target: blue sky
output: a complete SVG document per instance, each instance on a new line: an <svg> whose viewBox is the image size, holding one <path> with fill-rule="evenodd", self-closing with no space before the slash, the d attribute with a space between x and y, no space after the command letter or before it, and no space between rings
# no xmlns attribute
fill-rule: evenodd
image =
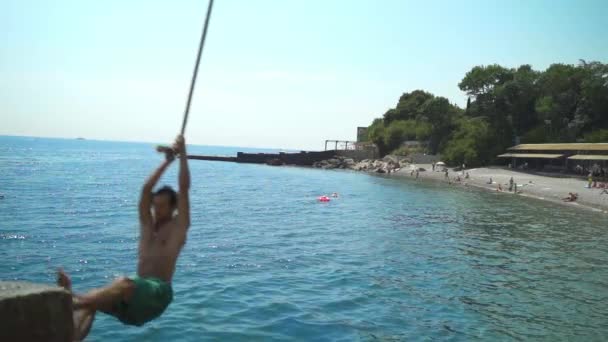
<svg viewBox="0 0 608 342"><path fill-rule="evenodd" d="M540 70L555 62L576 63L580 59L608 62L608 1L522 0L503 1L315 0L216 0L186 135L189 142L198 144L307 149L321 149L324 139L355 139L356 126L367 125L394 105L403 92L421 88L461 105L466 104L466 98L456 85L474 65L497 63L511 67L527 63ZM0 14L0 134L159 142L170 141L179 130L197 46L207 4L204 0L159 1L3 0Z"/></svg>

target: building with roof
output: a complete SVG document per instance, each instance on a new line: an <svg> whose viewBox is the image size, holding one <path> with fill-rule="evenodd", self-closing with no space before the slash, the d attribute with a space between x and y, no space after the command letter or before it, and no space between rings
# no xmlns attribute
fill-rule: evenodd
<svg viewBox="0 0 608 342"><path fill-rule="evenodd" d="M590 170L594 167L604 168L608 168L608 143L558 143L556 144L520 144L509 148L507 153L498 155L499 158L511 159L512 168L528 164L530 168L542 170L557 171L571 171L583 169Z"/></svg>
<svg viewBox="0 0 608 342"><path fill-rule="evenodd" d="M361 127L357 127L357 142L359 143L368 141L368 127L363 127L359 126Z"/></svg>

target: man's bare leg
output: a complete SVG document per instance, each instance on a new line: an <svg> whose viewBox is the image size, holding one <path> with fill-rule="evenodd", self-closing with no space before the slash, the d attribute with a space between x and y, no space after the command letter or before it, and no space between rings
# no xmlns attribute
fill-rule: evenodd
<svg viewBox="0 0 608 342"><path fill-rule="evenodd" d="M115 305L123 301L127 302L132 296L135 286L132 280L125 278L119 278L107 287L93 290L84 295L75 295L71 290L71 280L62 270L58 270L58 285L62 286L73 294L74 304L74 322L76 331L77 339L81 340L89 333L96 311L101 311L107 313L111 313Z"/></svg>
<svg viewBox="0 0 608 342"><path fill-rule="evenodd" d="M74 310L73 312L74 338L75 341L82 341L89 333L93 323L95 315L95 311L84 308L77 309L76 306L79 300L79 296L73 293L71 280L67 274L60 268L57 273L57 285L63 287L72 294Z"/></svg>
<svg viewBox="0 0 608 342"><path fill-rule="evenodd" d="M99 289L95 289L84 295L78 296L78 300L75 304L75 308L85 308L96 311L108 312L112 312L117 304L124 302L128 302L132 296L135 288L133 281L125 277L123 277L115 280L114 282L107 286Z"/></svg>

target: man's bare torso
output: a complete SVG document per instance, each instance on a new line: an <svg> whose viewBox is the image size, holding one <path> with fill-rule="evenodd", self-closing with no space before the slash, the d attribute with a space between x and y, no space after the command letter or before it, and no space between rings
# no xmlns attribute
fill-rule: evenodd
<svg viewBox="0 0 608 342"><path fill-rule="evenodd" d="M186 240L186 229L178 226L175 218L157 228L155 227L143 227L142 232L147 232L140 235L139 248L138 275L142 277L156 277L170 283L174 273L177 259Z"/></svg>

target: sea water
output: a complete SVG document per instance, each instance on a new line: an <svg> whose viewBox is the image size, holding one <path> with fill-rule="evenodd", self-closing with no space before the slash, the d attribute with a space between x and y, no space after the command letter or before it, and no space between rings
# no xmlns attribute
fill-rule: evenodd
<svg viewBox="0 0 608 342"><path fill-rule="evenodd" d="M192 160L190 164L192 178L191 201L192 225L173 280L174 300L162 316L142 327L125 326L112 317L98 314L88 341L251 341L294 340L321 341L394 340L605 340L608 336L608 222L605 215L562 207L531 199L351 172ZM12 137L0 138L0 279L54 283L56 268L63 267L73 278L74 290L81 293L106 284L118 276L135 274L138 235L137 200L144 180L162 160L151 144ZM234 155L239 148L190 146L189 153ZM177 185L176 164L159 183ZM328 203L318 203L316 197L337 192L341 196Z"/></svg>

